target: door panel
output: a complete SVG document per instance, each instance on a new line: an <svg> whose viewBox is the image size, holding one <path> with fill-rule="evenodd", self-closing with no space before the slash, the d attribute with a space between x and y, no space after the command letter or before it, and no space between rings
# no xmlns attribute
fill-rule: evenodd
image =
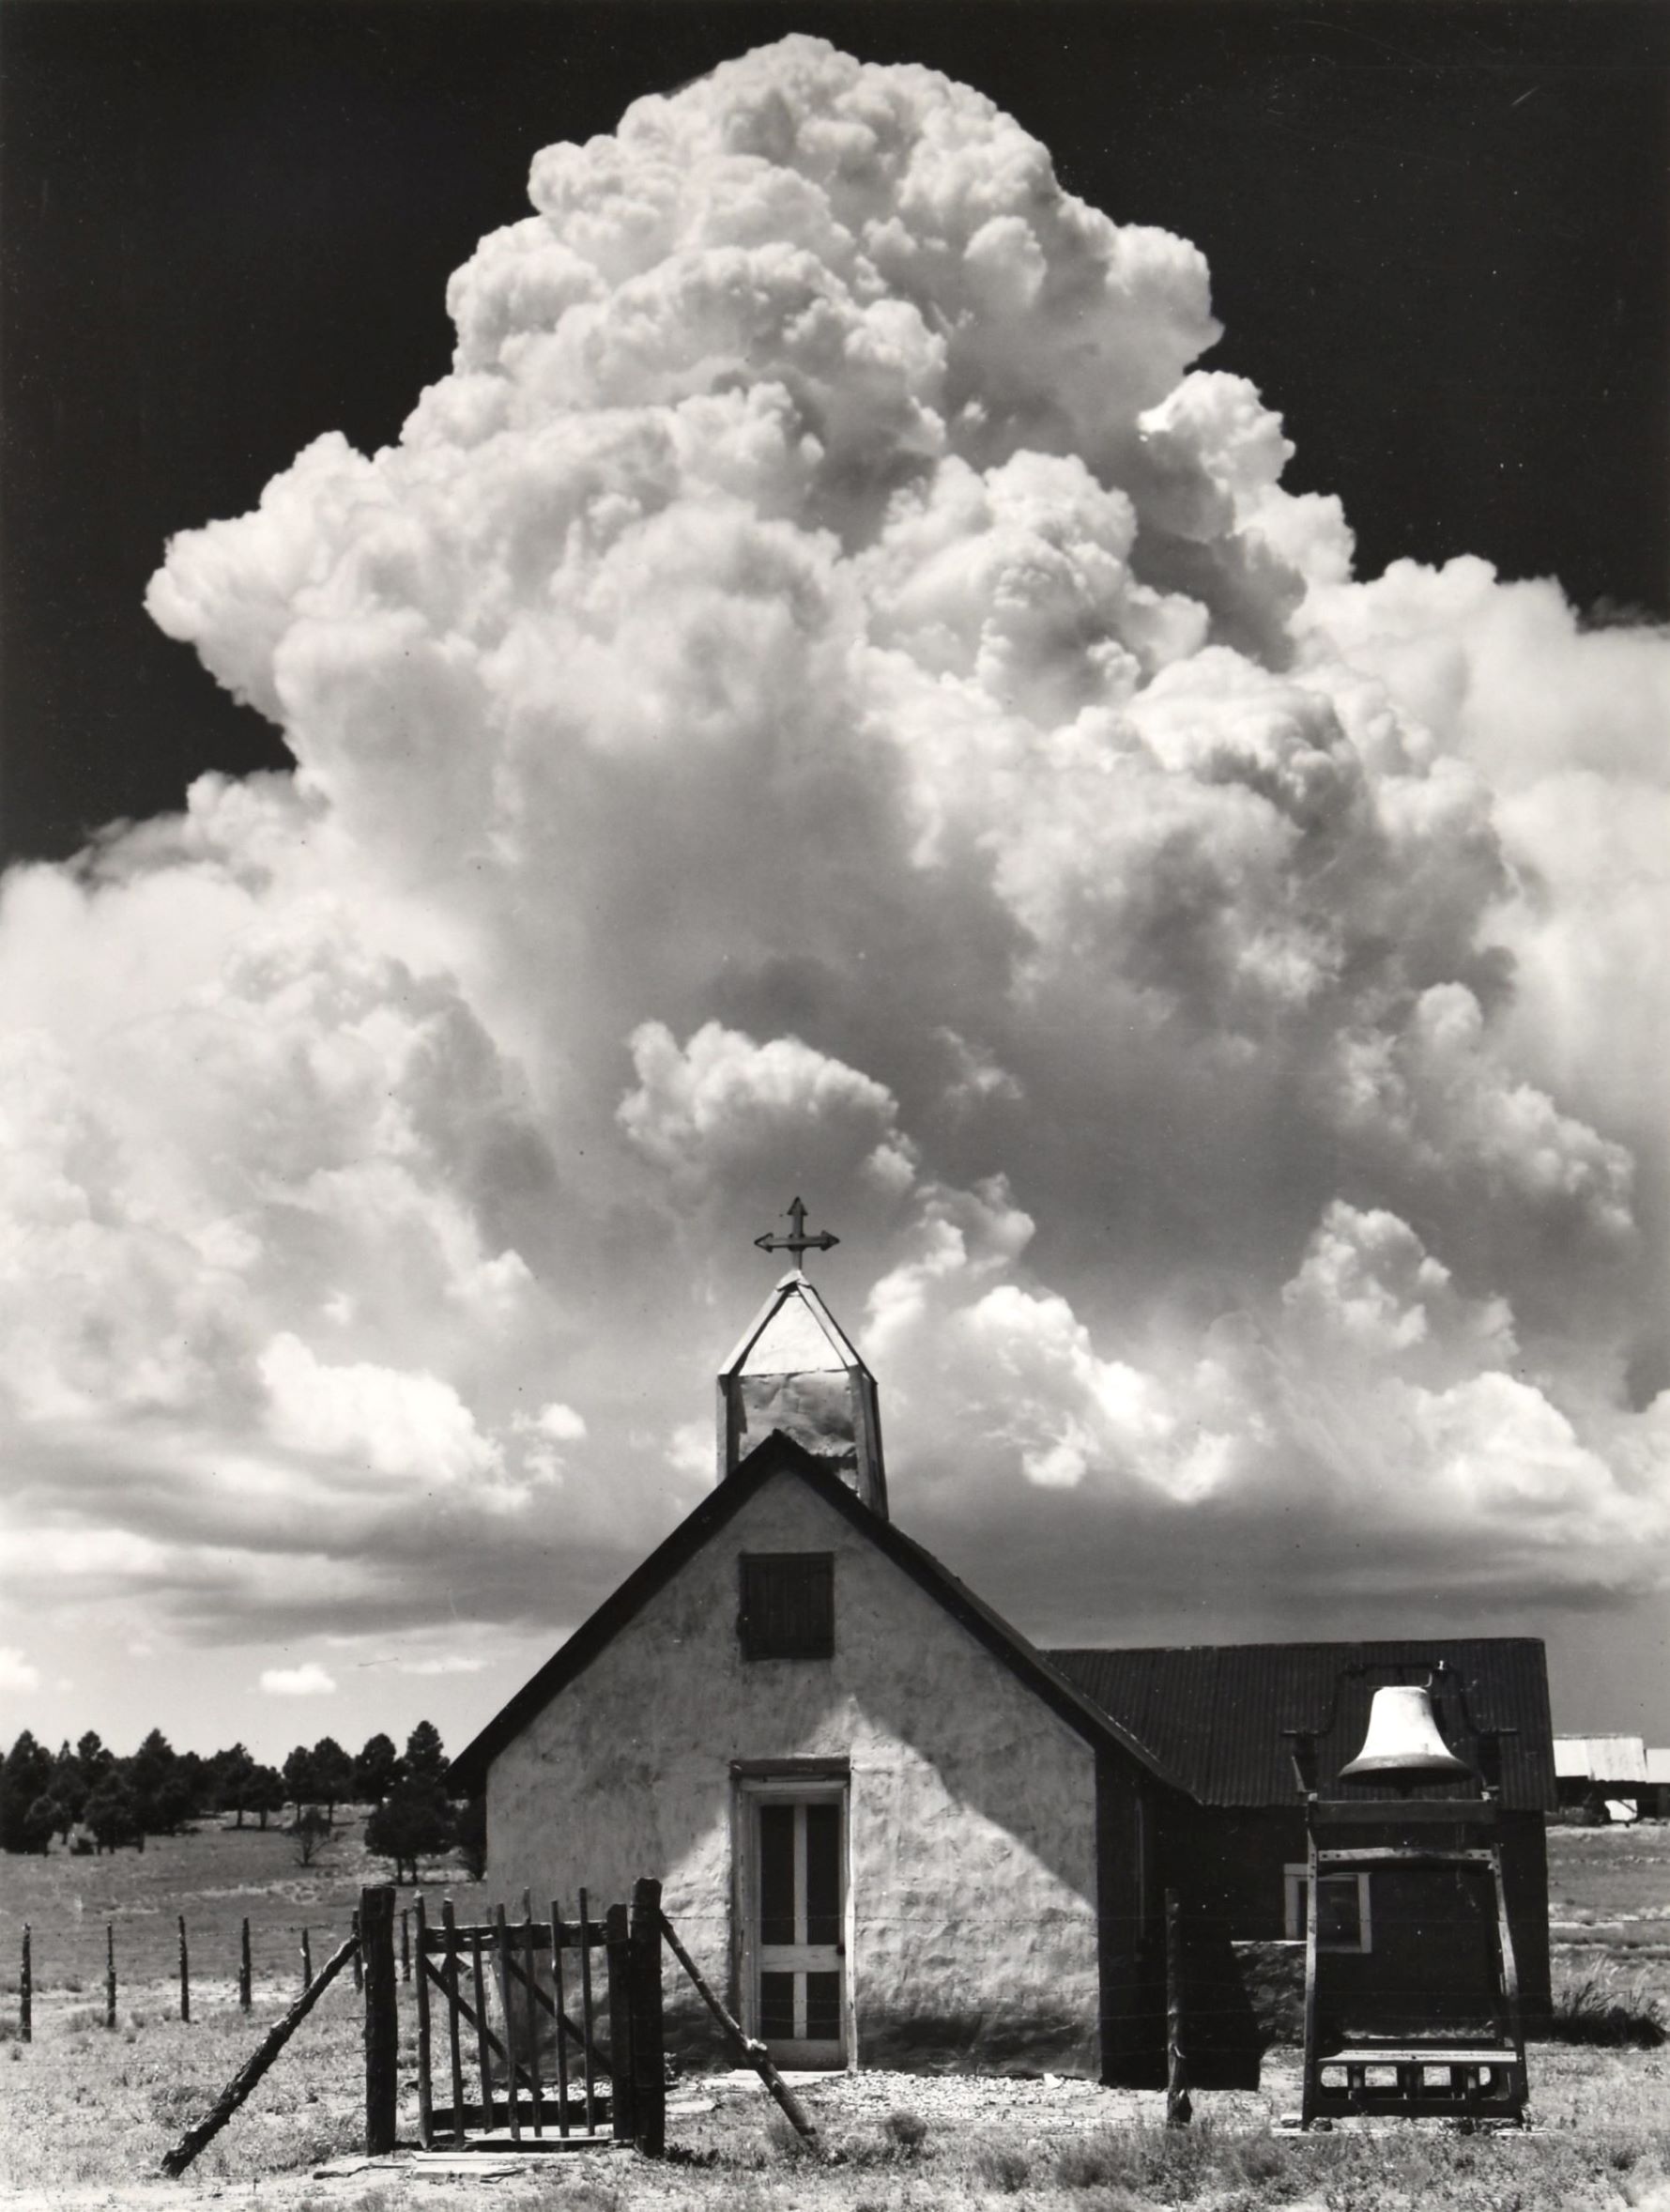
<svg viewBox="0 0 1670 2212"><path fill-rule="evenodd" d="M748 1831L753 1861L750 1892L756 1915L750 1949L755 1985L752 1994L755 2029L779 2066L829 2068L846 2064L844 1794L826 1790L815 1794L771 1790L754 1797Z"/></svg>
<svg viewBox="0 0 1670 2212"><path fill-rule="evenodd" d="M841 1974L837 1972L826 1973L808 1973L805 1978L806 2035L809 2041L839 2042L842 2035L841 2012Z"/></svg>
<svg viewBox="0 0 1670 2212"><path fill-rule="evenodd" d="M811 1945L838 1946L842 1941L843 1901L841 1894L842 1807L836 1803L809 1803L804 1808L805 1833L804 1941Z"/></svg>
<svg viewBox="0 0 1670 2212"><path fill-rule="evenodd" d="M796 1815L800 1809L791 1803L765 1801L758 1805L758 1859L759 1942L766 1946L792 1945L796 1939L795 1885Z"/></svg>

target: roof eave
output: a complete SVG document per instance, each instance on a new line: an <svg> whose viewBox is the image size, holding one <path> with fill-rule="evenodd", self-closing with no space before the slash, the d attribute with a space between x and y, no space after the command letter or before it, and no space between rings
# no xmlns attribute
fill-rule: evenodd
<svg viewBox="0 0 1670 2212"><path fill-rule="evenodd" d="M1130 1731L1084 1695L1033 1645L920 1544L873 1511L836 1475L782 1431L773 1431L694 1509L506 1703L451 1764L449 1775L467 1795L481 1794L493 1759L597 1656L658 1590L776 1473L792 1472L888 1556L1087 1741L1127 1756L1157 1780L1187 1797L1191 1792Z"/></svg>

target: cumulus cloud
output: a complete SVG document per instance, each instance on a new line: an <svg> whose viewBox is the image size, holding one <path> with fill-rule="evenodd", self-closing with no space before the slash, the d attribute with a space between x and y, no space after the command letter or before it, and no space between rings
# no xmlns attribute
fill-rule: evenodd
<svg viewBox="0 0 1670 2212"><path fill-rule="evenodd" d="M1285 490L1282 421L1244 377L1198 362L1219 337L1199 252L1076 201L1039 146L976 91L793 37L631 109L613 134L536 155L529 215L487 238L451 283L456 359L375 456L326 428L247 515L181 530L149 588L153 618L284 732L294 774L196 785L184 815L103 837L74 866L15 871L0 903L0 1389L12 1582L36 1604L145 1602L196 1638L573 1620L712 1480L711 1374L770 1279L750 1244L797 1189L843 1238L826 1284L881 1375L896 1510L1039 1629L1138 1637L1167 1592L1230 1617L1251 1584L1299 1624L1329 1591L1371 1610L1444 1592L1461 1616L1655 1587L1670 1560L1661 1282L1669 1197L1662 1112L1666 638L1582 628L1552 581L1503 581L1476 559L1359 578L1338 501Z"/></svg>
<svg viewBox="0 0 1670 2212"><path fill-rule="evenodd" d="M259 1679L259 1687L265 1695L283 1697L301 1697L334 1694L338 1686L334 1679L321 1664L310 1661L290 1668L270 1668L263 1670Z"/></svg>
<svg viewBox="0 0 1670 2212"><path fill-rule="evenodd" d="M0 1647L0 1688L13 1694L22 1694L38 1688L41 1680L39 1671L17 1646Z"/></svg>

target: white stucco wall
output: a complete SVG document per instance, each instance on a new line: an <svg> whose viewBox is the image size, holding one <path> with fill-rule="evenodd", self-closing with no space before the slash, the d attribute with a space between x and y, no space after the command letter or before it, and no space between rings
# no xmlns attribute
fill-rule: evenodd
<svg viewBox="0 0 1670 2212"><path fill-rule="evenodd" d="M903 2062L908 2054L1012 2057L1092 2074L1097 2069L1095 1752L913 1581L790 1473L773 1479L491 1765L488 1782L489 1888L497 1895L572 1897L582 1880L598 1904L626 1897L636 1875L659 1875L667 1914L717 1989L732 1989L732 1761L837 1757L850 1760L850 1854L855 1943L849 1960L861 2063ZM743 1662L736 1631L742 1551L827 1550L835 1556L835 1655L830 1661Z"/></svg>

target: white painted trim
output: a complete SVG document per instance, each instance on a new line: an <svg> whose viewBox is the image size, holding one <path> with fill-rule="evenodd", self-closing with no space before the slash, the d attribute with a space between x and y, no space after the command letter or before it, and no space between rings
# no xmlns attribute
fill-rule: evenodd
<svg viewBox="0 0 1670 2212"><path fill-rule="evenodd" d="M761 1801L775 1800L804 1804L837 1804L843 1810L840 1823L843 1937L841 1948L842 2025L846 2069L856 2070L857 2055L854 1948L856 1919L850 1871L851 1793L850 1778L808 1775L787 1760L780 1774L732 1775L731 1812L733 1883L737 1913L735 1948L737 2016L748 2036L759 2037L758 1989L758 1822L755 1810Z"/></svg>

